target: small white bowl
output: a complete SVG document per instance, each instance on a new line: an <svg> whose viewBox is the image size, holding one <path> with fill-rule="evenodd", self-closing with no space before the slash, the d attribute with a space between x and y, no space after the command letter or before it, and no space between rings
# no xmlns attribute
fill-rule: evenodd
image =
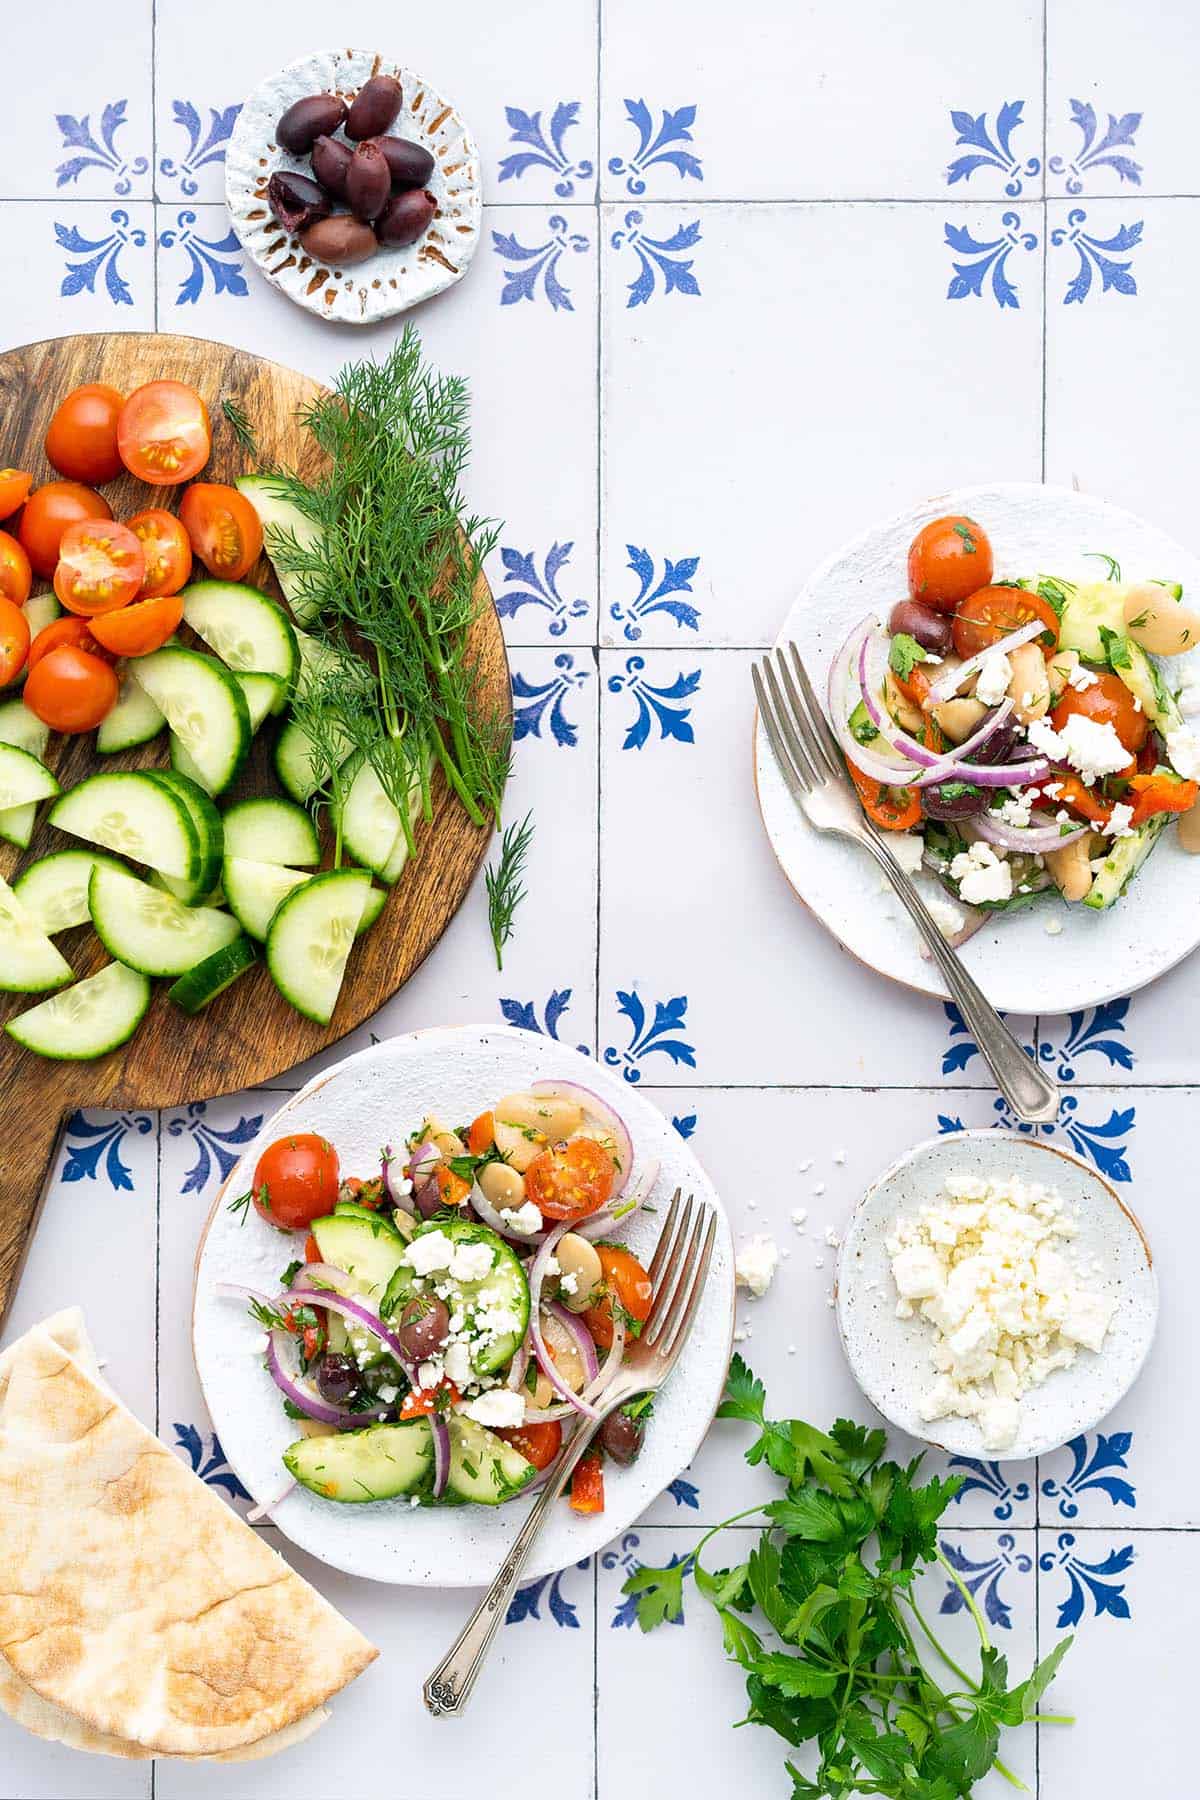
<svg viewBox="0 0 1200 1800"><path fill-rule="evenodd" d="M838 1258L837 1320L847 1361L865 1396L891 1424L950 1453L1001 1461L1027 1459L1048 1452L1098 1424L1128 1392L1146 1360L1157 1322L1158 1292L1150 1248L1139 1221L1094 1169L1067 1151L1009 1131L989 1128L944 1135L918 1145L889 1168L864 1195L849 1223ZM1081 1348L1072 1368L1057 1371L1022 1397L1018 1438L1002 1452L985 1448L976 1420L949 1416L929 1424L920 1418L917 1402L935 1378L929 1356L935 1329L918 1315L910 1319L896 1318L897 1295L885 1243L896 1217L913 1214L943 1193L945 1178L953 1174L1011 1177L1057 1190L1078 1218L1078 1231L1070 1246L1071 1257L1086 1265L1099 1261L1105 1273L1088 1277L1087 1285L1118 1301L1100 1355Z"/></svg>

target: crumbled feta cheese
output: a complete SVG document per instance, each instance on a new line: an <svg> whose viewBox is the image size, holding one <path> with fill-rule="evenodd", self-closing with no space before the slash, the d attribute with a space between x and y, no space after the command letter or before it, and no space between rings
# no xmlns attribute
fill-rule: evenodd
<svg viewBox="0 0 1200 1800"><path fill-rule="evenodd" d="M1045 919L1044 929L1047 934L1053 936L1061 935L1063 929L1063 923L1061 918L1056 915L1050 915Z"/></svg>
<svg viewBox="0 0 1200 1800"><path fill-rule="evenodd" d="M997 856L992 847L980 839L971 844L968 850L955 856L950 865L950 875L958 884L961 897L968 904L978 904L988 901L1002 901L1011 898L1013 889L1011 868L1007 861Z"/></svg>
<svg viewBox="0 0 1200 1800"><path fill-rule="evenodd" d="M454 1243L440 1229L416 1236L409 1245L403 1259L419 1276L426 1276L433 1272L448 1269L455 1251Z"/></svg>
<svg viewBox="0 0 1200 1800"><path fill-rule="evenodd" d="M1028 727L1027 736L1034 747L1055 761L1066 762L1078 772L1085 783L1090 785L1107 775L1117 773L1128 766L1131 759L1111 723L1100 724L1083 714L1073 713L1065 721L1061 731L1056 731L1047 719L1034 720Z"/></svg>
<svg viewBox="0 0 1200 1800"><path fill-rule="evenodd" d="M798 1166L798 1171L802 1174L808 1172L813 1166L813 1159L809 1158L800 1162Z"/></svg>
<svg viewBox="0 0 1200 1800"><path fill-rule="evenodd" d="M255 1336L251 1341L249 1345L250 1354L257 1357L266 1355L269 1347L268 1335L264 1332Z"/></svg>
<svg viewBox="0 0 1200 1800"><path fill-rule="evenodd" d="M841 1239L834 1226L830 1225L825 1228L824 1239L826 1245L832 1248L840 1247Z"/></svg>
<svg viewBox="0 0 1200 1800"><path fill-rule="evenodd" d="M1186 779L1200 779L1200 738L1186 725L1166 732L1165 739L1169 761L1176 772Z"/></svg>
<svg viewBox="0 0 1200 1800"><path fill-rule="evenodd" d="M1135 835L1131 825L1133 814L1133 807L1119 802L1114 805L1109 819L1101 827L1103 835L1112 838L1120 838L1131 837Z"/></svg>
<svg viewBox="0 0 1200 1800"><path fill-rule="evenodd" d="M378 1388L377 1393L379 1400L385 1405L390 1405L398 1398L399 1389L393 1384L384 1384Z"/></svg>
<svg viewBox="0 0 1200 1800"><path fill-rule="evenodd" d="M574 1295L578 1290L578 1275L573 1271L569 1271L561 1275L559 1284L560 1292L566 1295Z"/></svg>
<svg viewBox="0 0 1200 1800"><path fill-rule="evenodd" d="M926 907L942 935L948 939L953 938L962 928L965 922L965 914L949 900L937 895L932 895L926 898Z"/></svg>
<svg viewBox="0 0 1200 1800"><path fill-rule="evenodd" d="M536 1205L531 1201L526 1200L519 1208L500 1208L500 1217L507 1228L522 1236L531 1236L542 1229L542 1216Z"/></svg>
<svg viewBox="0 0 1200 1800"><path fill-rule="evenodd" d="M417 1370L417 1387L423 1391L436 1387L442 1381L444 1366L440 1360L431 1359L420 1364Z"/></svg>
<svg viewBox="0 0 1200 1800"><path fill-rule="evenodd" d="M750 1334L747 1329L743 1327L738 1327L733 1334L733 1340L736 1344L745 1342Z"/></svg>
<svg viewBox="0 0 1200 1800"><path fill-rule="evenodd" d="M924 845L922 837L909 832L894 832L888 834L888 844L900 865L908 874L915 874L921 867ZM885 880L884 887L891 887Z"/></svg>
<svg viewBox="0 0 1200 1800"><path fill-rule="evenodd" d="M1035 798L1028 790L1009 790L1008 796L997 810L998 816L1007 824L1019 829L1029 828Z"/></svg>
<svg viewBox="0 0 1200 1800"><path fill-rule="evenodd" d="M466 1415L482 1425L495 1428L512 1428L522 1425L525 1415L525 1400L522 1395L507 1388L494 1388L467 1402L462 1410Z"/></svg>
<svg viewBox="0 0 1200 1800"><path fill-rule="evenodd" d="M974 690L975 697L986 706L996 706L1005 698L1012 676L1011 664L1006 654L993 650L984 656L979 667Z"/></svg>
<svg viewBox="0 0 1200 1800"><path fill-rule="evenodd" d="M796 1207L791 1214L791 1221L797 1230L803 1230L808 1217L808 1210L803 1207Z"/></svg>
<svg viewBox="0 0 1200 1800"><path fill-rule="evenodd" d="M843 1149L838 1149L833 1152L832 1159L835 1165L844 1165L847 1160L847 1152Z"/></svg>
<svg viewBox="0 0 1200 1800"><path fill-rule="evenodd" d="M472 1374L468 1344L459 1340L450 1342L444 1353L444 1367L446 1378L459 1388L463 1388L470 1382Z"/></svg>
<svg viewBox="0 0 1200 1800"><path fill-rule="evenodd" d="M1099 677L1095 672L1089 669L1083 663L1077 663L1071 670L1067 678L1068 685L1076 692L1082 692L1098 683Z"/></svg>
<svg viewBox="0 0 1200 1800"><path fill-rule="evenodd" d="M814 1184L812 1191L813 1195L818 1197L824 1194L827 1185L823 1182L818 1182Z"/></svg>
<svg viewBox="0 0 1200 1800"><path fill-rule="evenodd" d="M481 1281L492 1269L495 1258L495 1252L492 1246L485 1241L458 1244L455 1248L449 1267L449 1273L456 1280L468 1282Z"/></svg>
<svg viewBox="0 0 1200 1800"><path fill-rule="evenodd" d="M770 1285L778 1265L779 1257L777 1246L772 1238L763 1234L757 1234L749 1239L738 1249L735 1262L735 1274L738 1285L745 1287L756 1297L762 1297Z"/></svg>

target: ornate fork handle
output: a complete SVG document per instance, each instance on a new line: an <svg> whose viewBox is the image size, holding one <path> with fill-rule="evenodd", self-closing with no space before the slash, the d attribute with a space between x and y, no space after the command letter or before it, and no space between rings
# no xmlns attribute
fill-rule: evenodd
<svg viewBox="0 0 1200 1800"><path fill-rule="evenodd" d="M496 1633L505 1618L528 1556L549 1514L575 1468L597 1432L601 1421L583 1421L559 1458L557 1466L540 1493L507 1558L484 1597L444 1659L431 1674L422 1689L427 1708L435 1717L459 1715L465 1708Z"/></svg>

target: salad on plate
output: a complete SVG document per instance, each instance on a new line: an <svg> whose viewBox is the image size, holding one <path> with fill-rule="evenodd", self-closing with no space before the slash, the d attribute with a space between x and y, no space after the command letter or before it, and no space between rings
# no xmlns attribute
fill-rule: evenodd
<svg viewBox="0 0 1200 1800"><path fill-rule="evenodd" d="M647 1162L633 1181L633 1142L621 1118L589 1089L564 1081L540 1081L485 1106L472 1121L451 1127L429 1112L409 1135L400 1154L384 1148L376 1173L343 1178L334 1146L311 1131L278 1139L259 1158L251 1189L229 1203L246 1221L251 1214L282 1233L307 1233L273 1295L228 1282L221 1291L247 1303L265 1333L255 1346L300 1434L283 1454L289 1483L259 1510L269 1512L296 1483L328 1501L355 1504L406 1498L408 1505L500 1504L537 1485L575 1423L597 1418L604 1395L651 1309L652 1278L621 1240L622 1224L652 1192L658 1165ZM604 1460L629 1465L640 1452L650 1407L647 1397L610 1413L572 1477L570 1504L578 1513L604 1510Z"/></svg>
<svg viewBox="0 0 1200 1800"><path fill-rule="evenodd" d="M991 913L1022 907L1055 892L1071 904L1105 911L1120 899L1167 827L1177 821L1181 847L1200 853L1200 738L1191 725L1200 704L1193 671L1175 661L1200 644L1200 614L1185 605L1180 585L1163 577L1127 579L1111 556L1099 555L1102 578L1078 582L1050 573L1018 572L996 580L991 542L976 520L963 515L934 519L914 536L907 558L908 595L893 606L885 624L872 614L857 625L832 661L828 685L829 715L865 812L913 873L923 867L937 876L952 898L934 908L945 934L960 942Z"/></svg>

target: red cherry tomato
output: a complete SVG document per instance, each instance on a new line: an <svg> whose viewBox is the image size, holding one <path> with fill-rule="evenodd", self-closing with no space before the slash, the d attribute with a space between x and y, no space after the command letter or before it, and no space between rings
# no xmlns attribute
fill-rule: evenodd
<svg viewBox="0 0 1200 1800"><path fill-rule="evenodd" d="M109 612L126 605L137 594L145 574L145 559L139 539L124 525L112 519L78 521L64 530L54 577L55 595L68 610L84 616Z"/></svg>
<svg viewBox="0 0 1200 1800"><path fill-rule="evenodd" d="M75 522L90 519L112 519L112 512L106 500L88 487L72 481L49 482L34 490L26 502L19 525L18 536L35 573L48 580L53 577L59 557L61 539L67 527Z"/></svg>
<svg viewBox="0 0 1200 1800"><path fill-rule="evenodd" d="M182 596L173 595L139 600L91 620L93 633L99 643L115 656L139 658L161 648L179 627L183 614Z"/></svg>
<svg viewBox="0 0 1200 1800"><path fill-rule="evenodd" d="M128 521L129 528L142 545L147 570L137 598L146 599L175 594L185 586L192 569L192 551L188 536L178 518L164 509L153 508L139 513Z"/></svg>
<svg viewBox="0 0 1200 1800"><path fill-rule="evenodd" d="M123 470L117 444L117 420L123 404L123 396L112 386L102 383L84 384L66 396L54 414L45 441L46 456L54 468L67 478L96 486L115 479Z"/></svg>
<svg viewBox="0 0 1200 1800"><path fill-rule="evenodd" d="M313 1133L301 1133L275 1141L262 1155L256 1167L251 1195L255 1208L266 1221L284 1231L306 1229L314 1220L331 1213L338 1197L339 1170L337 1153L327 1140Z"/></svg>
<svg viewBox="0 0 1200 1800"><path fill-rule="evenodd" d="M0 597L0 687L12 681L26 664L30 648L30 632L28 622L20 607L8 598Z"/></svg>
<svg viewBox="0 0 1200 1800"><path fill-rule="evenodd" d="M121 460L130 472L153 485L171 485L189 480L205 466L211 452L211 432L208 411L200 395L192 387L175 380L157 380L136 389L125 402L117 420L117 440Z"/></svg>
<svg viewBox="0 0 1200 1800"><path fill-rule="evenodd" d="M1095 680L1080 692L1069 686L1050 716L1054 730L1060 731L1070 716L1080 715L1101 724L1111 724L1125 749L1133 756L1144 746L1149 733L1149 722L1144 713L1136 709L1131 692L1115 674L1093 671Z"/></svg>
<svg viewBox="0 0 1200 1800"><path fill-rule="evenodd" d="M7 532L0 531L0 595L19 606L28 598L32 585L32 572L29 558L19 541Z"/></svg>
<svg viewBox="0 0 1200 1800"><path fill-rule="evenodd" d="M613 1295L629 1318L641 1323L648 1317L653 1297L653 1288L649 1274L631 1252L618 1246L598 1245L597 1249L607 1290L601 1300L582 1315L586 1327L598 1346L605 1349L611 1345L613 1332L612 1313Z"/></svg>
<svg viewBox="0 0 1200 1800"><path fill-rule="evenodd" d="M100 645L93 635L90 620L72 616L56 620L42 629L33 639L29 651L28 665L31 670L50 652L64 644L69 644L107 661L113 661L112 655Z"/></svg>
<svg viewBox="0 0 1200 1800"><path fill-rule="evenodd" d="M582 1218L604 1206L611 1195L615 1174L612 1158L594 1139L580 1137L541 1152L530 1164L525 1173L525 1192L544 1216L558 1220Z"/></svg>
<svg viewBox="0 0 1200 1800"><path fill-rule="evenodd" d="M911 596L943 611L952 611L960 601L991 582L993 570L992 550L986 533L966 515L954 515L932 521L915 536L908 552L908 581Z"/></svg>
<svg viewBox="0 0 1200 1800"><path fill-rule="evenodd" d="M990 647L1025 625L1038 621L1044 626L1044 632L1035 641L1044 649L1053 649L1058 643L1060 627L1058 619L1050 603L1034 592L1012 586L1000 585L980 588L957 605L952 630L954 647L959 656L967 659Z"/></svg>
<svg viewBox="0 0 1200 1800"><path fill-rule="evenodd" d="M603 1512L605 1503L603 1466L599 1450L592 1448L585 1452L572 1476L570 1503L572 1510L582 1514L591 1514Z"/></svg>
<svg viewBox="0 0 1200 1800"><path fill-rule="evenodd" d="M538 1470L546 1468L557 1456L562 1444L562 1427L556 1420L522 1425L518 1427L497 1429L496 1434L514 1447Z"/></svg>
<svg viewBox="0 0 1200 1800"><path fill-rule="evenodd" d="M467 1145L469 1152L476 1156L482 1155L493 1145L495 1125L494 1114L489 1111L481 1114L473 1121L468 1130Z"/></svg>
<svg viewBox="0 0 1200 1800"><path fill-rule="evenodd" d="M14 468L9 467L0 469L0 519L8 518L23 504L33 484L32 475Z"/></svg>
<svg viewBox="0 0 1200 1800"><path fill-rule="evenodd" d="M100 724L117 701L118 679L111 664L67 642L42 657L27 677L23 694L25 705L50 728L70 735L86 732Z"/></svg>
<svg viewBox="0 0 1200 1800"><path fill-rule="evenodd" d="M188 534L193 552L216 580L239 581L253 565L262 550L263 535L261 522L255 509L237 489L225 484L196 482L186 489L180 505L180 520Z"/></svg>
<svg viewBox="0 0 1200 1800"><path fill-rule="evenodd" d="M405 1397L397 1417L402 1421L438 1412L447 1412L462 1398L459 1389L450 1381L444 1379L434 1387L421 1390L413 1390Z"/></svg>

